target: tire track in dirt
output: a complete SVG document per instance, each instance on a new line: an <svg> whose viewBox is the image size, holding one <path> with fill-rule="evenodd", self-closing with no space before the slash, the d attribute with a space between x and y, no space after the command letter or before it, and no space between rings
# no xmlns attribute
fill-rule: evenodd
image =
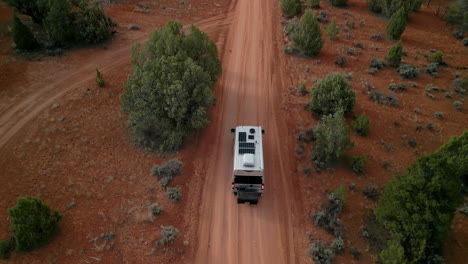
<svg viewBox="0 0 468 264"><path fill-rule="evenodd" d="M218 103L213 112L212 123L205 131L200 143L202 147L196 156L200 157L197 161L206 173L206 177L202 192L197 234L196 251L193 258L195 263L297 263L298 259L294 245L294 217L298 211L293 191L293 182L288 174L291 170L289 159L289 139L286 119L280 109L282 102L282 90L284 83L281 68L285 67L277 51L281 34L276 25L277 4L267 0L239 0L236 5L234 16L226 41L223 54L223 73L217 87ZM238 125L261 125L266 131L264 138L265 176L265 193L258 205L238 205L230 190L233 154L233 137L229 129Z"/></svg>

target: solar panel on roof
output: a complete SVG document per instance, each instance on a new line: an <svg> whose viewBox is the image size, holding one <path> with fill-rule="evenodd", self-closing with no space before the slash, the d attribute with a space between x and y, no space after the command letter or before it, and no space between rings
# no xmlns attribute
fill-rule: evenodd
<svg viewBox="0 0 468 264"><path fill-rule="evenodd" d="M239 142L239 154L244 154L246 153L255 154L255 143L253 143Z"/></svg>
<svg viewBox="0 0 468 264"><path fill-rule="evenodd" d="M246 142L246 132L239 132L239 142Z"/></svg>

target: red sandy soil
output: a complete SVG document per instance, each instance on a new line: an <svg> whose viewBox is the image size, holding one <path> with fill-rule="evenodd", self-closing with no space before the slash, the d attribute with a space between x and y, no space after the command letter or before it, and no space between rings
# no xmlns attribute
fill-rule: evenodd
<svg viewBox="0 0 468 264"><path fill-rule="evenodd" d="M325 191L356 183L357 191L350 191L341 219L345 230L346 251L337 257L336 263L354 263L348 249L358 247L363 254L360 263L372 263L374 259L360 230L375 203L364 198L361 191L368 184L384 185L419 157L435 150L452 136L467 129L466 104L460 113L451 104L464 98L446 99L441 92L435 92L435 101L424 96L424 87L430 83L450 91L456 66L466 66L467 49L451 36L452 28L434 15L437 1L410 16L410 22L403 36L403 45L408 54L404 61L421 68L429 62L421 55L432 49L441 50L449 67L440 70L437 80L424 73L414 81L418 86L399 93L400 107L396 108L374 104L363 89L366 81L385 93L390 82L403 82L393 68L385 68L373 76L366 74L371 58L384 59L392 41L371 41L370 34L385 32L385 20L367 12L364 0L349 1L350 7L345 9L332 8L322 1L322 6L339 23L354 20L357 28L349 30L353 39L345 39L343 29L337 42L326 41L320 57L308 59L282 54L286 40L282 33L281 16L278 1L256 0L221 1L193 0L180 7L178 1L150 2L150 14L135 12L137 0L106 6L106 12L120 24L114 39L103 45L75 48L58 57L49 57L40 52L29 55L15 53L11 46L12 40L5 30L0 31L0 166L0 220L0 239L7 239L11 233L6 209L14 206L17 198L26 195L38 196L63 213L59 234L45 247L30 253L15 254L6 263L311 263L305 252L310 244L305 232L310 232L312 238L329 242L333 237L313 224L308 212L316 212L325 200ZM156 27L162 27L170 18L180 20L185 26L193 23L209 34L218 46L223 65L223 73L215 87L218 102L211 110L211 124L186 141L186 146L175 156L184 162L183 175L177 177L171 185L182 188L183 200L175 204L168 201L163 190L150 174L151 166L167 160L133 146L125 125L126 115L122 112L119 98L130 69L131 46L136 42L143 42ZM353 73L352 85L357 97L355 115L365 112L371 121L371 133L366 139L353 134L354 148L347 154L368 156L367 172L359 178L344 166L305 178L298 168L310 167L309 146L302 157L294 157L295 135L300 131L318 123L303 107L309 98L296 94L295 89L303 79L310 88L314 81L333 71ZM266 193L257 206L238 205L229 190L232 165L232 136L228 129L243 124L261 125L266 131L264 138ZM461 263L468 257L467 219L457 213L445 252L447 263ZM154 254L153 244L159 237L160 225L175 225L183 235L170 249ZM147 207L155 201L164 207L164 214L154 219L149 217ZM5 29L12 12L0 3L0 29ZM103 72L106 86L100 89L95 82L95 68ZM342 69L333 63L339 55L346 55L349 63ZM345 53L356 41L365 45L352 56ZM114 232L116 237L107 242L99 238L103 232ZM134 23L142 27L140 31L127 30L127 26ZM381 139L395 149L389 152L380 144ZM434 119L434 112L444 112L444 120ZM414 150L407 143L410 138L416 139L417 146ZM426 122L432 122L436 128L431 132L425 128ZM392 166L387 171L379 164L389 162ZM424 126L422 132L415 132L416 125ZM414 114L413 108L421 109L422 114ZM365 20L365 27L359 27L359 20ZM466 78L467 70L457 70ZM66 209L74 201L75 207Z"/></svg>

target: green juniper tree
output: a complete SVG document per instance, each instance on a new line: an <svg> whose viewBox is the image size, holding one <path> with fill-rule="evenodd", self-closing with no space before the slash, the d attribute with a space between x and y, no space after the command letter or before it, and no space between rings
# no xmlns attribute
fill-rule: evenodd
<svg viewBox="0 0 468 264"><path fill-rule="evenodd" d="M395 45L391 47L389 51L386 59L389 65L396 68L397 67L400 65L402 56L402 43L400 39Z"/></svg>
<svg viewBox="0 0 468 264"><path fill-rule="evenodd" d="M407 23L407 15L406 15L404 7L401 7L397 12L392 15L390 20L388 24L387 25L386 31L388 36L393 39L396 40L400 39L400 37L403 33L406 27Z"/></svg>
<svg viewBox="0 0 468 264"><path fill-rule="evenodd" d="M31 31L27 26L23 24L16 14L14 14L13 19L13 40L15 44L17 49L24 50L31 50L36 48L40 45L39 44L35 38Z"/></svg>
<svg viewBox="0 0 468 264"><path fill-rule="evenodd" d="M330 40L336 40L339 32L339 30L336 25L336 20L334 17L331 21L331 23L327 26L326 31L327 34Z"/></svg>
<svg viewBox="0 0 468 264"><path fill-rule="evenodd" d="M294 45L299 49L300 49L301 53L307 56L318 56L323 45L322 34L321 30L315 15L309 10L307 10L300 20L296 30L292 34L291 38Z"/></svg>

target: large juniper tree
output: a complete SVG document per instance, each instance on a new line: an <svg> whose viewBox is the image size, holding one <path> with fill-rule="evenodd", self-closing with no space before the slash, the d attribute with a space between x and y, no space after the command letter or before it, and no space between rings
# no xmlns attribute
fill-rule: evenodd
<svg viewBox="0 0 468 264"><path fill-rule="evenodd" d="M292 41L297 48L299 48L302 53L307 56L316 56L320 54L321 49L323 46L322 33L320 27L318 23L315 15L309 10L307 10L300 20L296 30L293 33L291 37Z"/></svg>

